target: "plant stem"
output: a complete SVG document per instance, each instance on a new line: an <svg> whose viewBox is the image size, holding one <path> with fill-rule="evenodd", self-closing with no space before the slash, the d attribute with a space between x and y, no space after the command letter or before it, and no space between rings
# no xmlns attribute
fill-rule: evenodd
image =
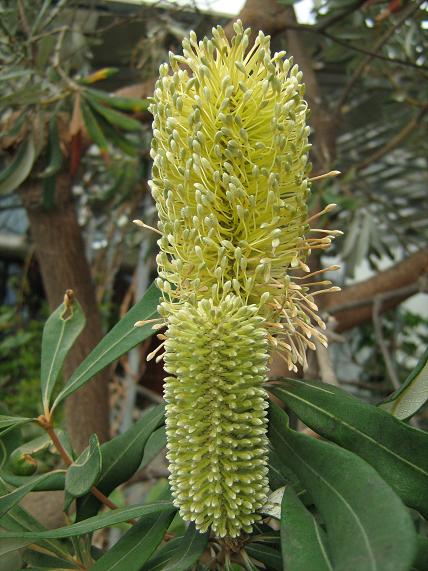
<svg viewBox="0 0 428 571"><path fill-rule="evenodd" d="M57 435L56 434L52 424L52 418L41 415L38 419L39 425L47 432L59 454L67 467L71 465L73 461L61 443ZM92 486L90 490L93 495L102 503L111 509L116 509L119 507L100 491L96 486ZM135 519L130 519L129 523L133 524L137 523Z"/></svg>

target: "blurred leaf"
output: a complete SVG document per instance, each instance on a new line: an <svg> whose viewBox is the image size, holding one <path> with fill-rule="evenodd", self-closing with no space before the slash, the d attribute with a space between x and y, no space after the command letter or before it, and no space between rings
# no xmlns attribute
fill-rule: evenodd
<svg viewBox="0 0 428 571"><path fill-rule="evenodd" d="M87 85L95 83L106 79L118 73L119 69L114 67L105 67L107 68L100 69L81 79L80 83Z"/></svg>
<svg viewBox="0 0 428 571"><path fill-rule="evenodd" d="M4 556L7 553L22 549L22 548L27 546L31 542L30 540L14 539L8 539L2 540L0 535L0 557Z"/></svg>
<svg viewBox="0 0 428 571"><path fill-rule="evenodd" d="M102 466L101 475L97 482L97 488L106 495L110 494L117 486L127 481L137 470L141 462L147 440L156 428L163 422L164 412L163 404L154 407L142 416L140 420L132 425L129 429L101 446ZM99 507L99 501L91 495L87 495L78 502L78 519L83 519L95 513Z"/></svg>
<svg viewBox="0 0 428 571"><path fill-rule="evenodd" d="M67 526L52 530L34 531L8 531L2 533L2 539L16 538L37 540L42 539L51 539L72 537L86 534L99 529L136 518L151 514L158 514L162 512L174 512L177 510L170 501L159 501L152 504L139 505L120 508L108 512L104 512L86 520Z"/></svg>
<svg viewBox="0 0 428 571"><path fill-rule="evenodd" d="M305 507L291 487L287 487L283 496L281 508L281 535L282 553L284 569L291 571L307 570L328 571L334 571L329 559L325 544L324 532L320 527L314 517Z"/></svg>
<svg viewBox="0 0 428 571"><path fill-rule="evenodd" d="M75 371L64 388L60 392L52 407L52 411L63 400L87 382L100 371L154 333L150 323L142 327L134 327L135 321L151 319L156 316L160 292L153 283L140 301L136 304L130 310L100 342Z"/></svg>
<svg viewBox="0 0 428 571"><path fill-rule="evenodd" d="M0 195L7 194L15 190L26 180L30 173L36 157L35 145L32 133L30 133L20 147L16 155L12 161L0 174Z"/></svg>
<svg viewBox="0 0 428 571"><path fill-rule="evenodd" d="M276 449L280 450L283 461L292 467L309 491L326 525L329 545L335 570L343 571L408 571L415 555L416 547L416 535L412 521L405 507L389 486L384 482L373 468L356 455L327 442L323 442L294 431L289 428L287 415L278 406L271 404L269 434L272 441L276 443Z"/></svg>
<svg viewBox="0 0 428 571"><path fill-rule="evenodd" d="M65 479L65 490L71 495L75 497L79 497L88 493L93 485L95 485L101 472L102 464L101 450L97 435L93 434L90 438L89 445L72 464L68 467Z"/></svg>
<svg viewBox="0 0 428 571"><path fill-rule="evenodd" d="M140 571L141 567L150 557L156 548L162 541L165 533L174 516L170 511L166 513L154 513L141 518L139 522L130 529L107 553L97 560L95 564L91 569L94 571L121 571L125 569L128 571Z"/></svg>
<svg viewBox="0 0 428 571"><path fill-rule="evenodd" d="M80 107L84 124L89 136L94 144L98 146L102 155L107 157L108 153L108 143L106 138L100 126L91 110L88 105L82 99L80 102Z"/></svg>
<svg viewBox="0 0 428 571"><path fill-rule="evenodd" d="M182 540L174 551L171 557L165 565L161 567L162 571L185 571L191 568L197 561L204 551L207 545L209 533L201 533L196 530L195 526L192 522L187 529L185 534Z"/></svg>
<svg viewBox="0 0 428 571"><path fill-rule="evenodd" d="M12 507L16 504L24 497L35 488L36 484L43 481L48 481L53 479L56 474L65 472L62 470L57 470L49 473L43 474L34 478L32 478L29 482L10 492L5 494L0 497L0 518Z"/></svg>
<svg viewBox="0 0 428 571"><path fill-rule="evenodd" d="M62 164L63 158L62 154L58 128L57 116L55 114L50 118L49 125L48 150L48 164L45 170L38 175L39 178L45 179L54 176L60 169Z"/></svg>
<svg viewBox="0 0 428 571"><path fill-rule="evenodd" d="M19 571L22 567L22 558L20 553L16 551L10 552L1 557L0 564L0 571Z"/></svg>
<svg viewBox="0 0 428 571"><path fill-rule="evenodd" d="M106 103L110 106L114 108L126 111L139 112L145 111L148 109L149 103L147 100L128 97L123 97L112 94L107 93L93 88L88 88L84 91L103 103Z"/></svg>
<svg viewBox="0 0 428 571"><path fill-rule="evenodd" d="M101 104L97 102L96 98L88 96L88 101L94 112L100 114L107 122L120 128L127 131L141 131L142 127L141 123L135 119L113 109Z"/></svg>
<svg viewBox="0 0 428 571"><path fill-rule="evenodd" d="M319 382L300 381L292 379L284 379L280 386L273 388L271 392L283 401L305 424L324 437L356 453L374 467L402 498L406 504L418 510L423 514L428 514L428 434L408 426L387 413L374 406L363 403L339 388Z"/></svg>
<svg viewBox="0 0 428 571"><path fill-rule="evenodd" d="M265 565L267 569L272 570L283 571L282 560L281 554L275 549L267 545L261 544L251 543L246 545L245 549L246 553L256 560L261 562ZM305 569L305 571L309 571L309 569Z"/></svg>
<svg viewBox="0 0 428 571"><path fill-rule="evenodd" d="M3 430L12 427L19 425L21 425L32 421L34 419L22 417L16 417L5 415L0 415L0 435L4 434Z"/></svg>
<svg viewBox="0 0 428 571"><path fill-rule="evenodd" d="M77 300L73 299L69 304L63 303L51 314L46 323L43 330L41 362L41 387L42 401L45 414L49 412L50 399L56 382L63 365L65 359L68 353L85 326L85 317L81 307Z"/></svg>
<svg viewBox="0 0 428 571"><path fill-rule="evenodd" d="M426 571L428 568L428 538L420 535L417 535L417 553L415 561L414 560L412 569L416 569L418 571Z"/></svg>
<svg viewBox="0 0 428 571"><path fill-rule="evenodd" d="M99 123L102 127L103 131L111 144L119 149L129 156L134 157L138 156L140 153L140 145L131 140L115 129L112 125L101 116L99 116L98 119Z"/></svg>
<svg viewBox="0 0 428 571"><path fill-rule="evenodd" d="M399 389L392 394L380 407L401 420L406 420L410 418L419 411L422 406L427 402L428 398L428 349L427 349L415 368L410 374Z"/></svg>

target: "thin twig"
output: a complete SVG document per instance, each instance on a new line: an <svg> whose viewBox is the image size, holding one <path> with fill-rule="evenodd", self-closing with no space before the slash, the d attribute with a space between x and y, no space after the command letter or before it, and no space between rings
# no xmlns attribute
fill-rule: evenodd
<svg viewBox="0 0 428 571"><path fill-rule="evenodd" d="M338 104L338 110L341 111L348 97L354 86L366 68L374 58L382 47L405 21L417 11L418 11L424 0L420 0L415 4L409 4L408 8L403 10L402 16L397 20L395 24L388 29L375 43L371 51L372 53L365 58L362 61L355 71L347 85Z"/></svg>
<svg viewBox="0 0 428 571"><path fill-rule="evenodd" d="M382 354L386 368L388 376L394 389L398 389L401 384L394 366L392 362L384 336L380 315L380 310L382 303L382 296L379 295L375 297L372 310L372 315L375 337Z"/></svg>
<svg viewBox="0 0 428 571"><path fill-rule="evenodd" d="M73 461L63 446L54 429L51 420L42 415L38 419L39 424L47 433L66 466L68 467L72 465ZM92 486L90 492L102 503L113 510L119 507L100 491L96 486ZM133 519L128 522L133 524L137 523L135 519Z"/></svg>

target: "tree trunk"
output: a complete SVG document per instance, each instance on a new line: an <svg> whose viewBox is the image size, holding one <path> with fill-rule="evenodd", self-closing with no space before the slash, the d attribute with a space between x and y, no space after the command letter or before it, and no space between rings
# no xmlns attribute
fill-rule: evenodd
<svg viewBox="0 0 428 571"><path fill-rule="evenodd" d="M39 264L48 301L51 310L55 309L63 300L65 289L72 289L81 305L87 320L86 326L71 350L64 365L64 381L68 379L76 368L100 340L102 336L101 319L89 265L85 255L85 247L71 191L71 180L67 174L61 173L57 178L54 207L46 211L42 205L42 185L36 181L30 181L21 192L21 197L29 219L31 234ZM96 432L101 442L109 439L109 414L108 371L104 371L73 395L66 400L66 416L67 426L75 449L79 451L87 446L89 436Z"/></svg>

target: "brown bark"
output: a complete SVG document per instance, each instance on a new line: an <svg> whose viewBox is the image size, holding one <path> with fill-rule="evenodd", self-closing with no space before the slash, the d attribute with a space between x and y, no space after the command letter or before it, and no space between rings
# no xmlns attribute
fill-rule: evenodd
<svg viewBox="0 0 428 571"><path fill-rule="evenodd" d="M390 268L377 274L373 277L357 284L347 287L339 293L327 294L324 300L323 309L332 312L337 322L336 331L342 332L359 325L364 322L372 319L373 303L377 296L385 298L379 309L383 312L396 306L409 296L417 292L418 288L418 280L428 272L428 247L416 252ZM393 295L396 290L398 295ZM412 285L416 288L407 287Z"/></svg>
<svg viewBox="0 0 428 571"><path fill-rule="evenodd" d="M42 209L41 184L37 181L30 181L21 192L21 197L29 219L31 233L35 248L49 305L52 310L61 303L66 289L72 289L83 308L87 321L86 326L70 352L64 365L64 376L65 382L77 367L101 338L102 334L101 318L97 304L89 265L85 255L85 247L81 230L78 224L77 215L71 192L71 182L68 174L60 174L57 178L57 186L55 196L55 205L49 210ZM109 419L108 372L103 372L66 400L67 423L73 444L78 451L87 446L90 434L96 432L102 442L109 438Z"/></svg>

